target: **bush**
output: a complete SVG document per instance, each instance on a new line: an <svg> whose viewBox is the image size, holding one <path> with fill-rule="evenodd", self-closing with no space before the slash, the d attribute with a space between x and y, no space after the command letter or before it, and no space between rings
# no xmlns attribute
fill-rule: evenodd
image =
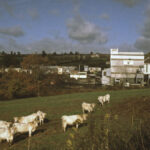
<svg viewBox="0 0 150 150"><path fill-rule="evenodd" d="M65 75L51 74L44 74L40 73L36 74L34 71L32 74L26 73L19 73L15 71L9 71L11 72L1 74L0 79L0 100L10 99L19 98L24 98L28 97L41 96L52 95L56 94L66 87L70 83L72 79Z"/></svg>

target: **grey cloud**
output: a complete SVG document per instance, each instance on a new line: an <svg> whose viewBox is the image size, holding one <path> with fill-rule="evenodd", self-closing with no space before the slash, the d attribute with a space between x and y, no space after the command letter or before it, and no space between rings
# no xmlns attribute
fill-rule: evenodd
<svg viewBox="0 0 150 150"><path fill-rule="evenodd" d="M3 43L5 42L0 43L0 48L1 50L6 52L9 53L10 51L17 52L19 51L23 53L26 51L26 46L22 45L17 43L15 39L11 38L7 38L7 42Z"/></svg>
<svg viewBox="0 0 150 150"><path fill-rule="evenodd" d="M118 46L119 50L120 51L127 52L140 51L142 50L137 49L133 44L123 43Z"/></svg>
<svg viewBox="0 0 150 150"><path fill-rule="evenodd" d="M56 53L68 52L73 51L71 52L79 51L81 53L88 53L92 51L95 52L107 52L108 49L105 47L100 46L95 44L86 44L88 45L82 44L77 44L73 43L70 41L63 38L52 39L50 38L45 38L39 41L33 42L35 43L30 43L27 48L27 49L31 51L42 52L40 51L45 50L47 52L58 52Z"/></svg>
<svg viewBox="0 0 150 150"><path fill-rule="evenodd" d="M44 50L48 53L54 53L52 52L62 53L67 52L67 53L71 51L74 52L79 51L77 52L84 53L88 53L92 51L93 52L105 53L109 53L109 48L102 46L101 46L94 44L77 44L73 43L69 40L67 40L63 38L51 39L53 38L45 38L38 41L33 42L26 45L18 44L17 41L11 38L9 38L7 42L8 43L0 43L0 46L7 52L13 51L15 52L20 51L20 52L25 54L30 53L41 53L43 49Z"/></svg>
<svg viewBox="0 0 150 150"><path fill-rule="evenodd" d="M21 50L24 51L25 47L24 45L21 45L16 42L17 41L11 38L9 38L7 48L8 51L12 51L16 52Z"/></svg>
<svg viewBox="0 0 150 150"><path fill-rule="evenodd" d="M110 16L106 13L104 13L100 15L101 20L102 19L109 20L110 18Z"/></svg>
<svg viewBox="0 0 150 150"><path fill-rule="evenodd" d="M5 9L6 13L7 11L9 15L13 16L14 14L14 6L10 5L6 0L2 0L0 3L1 8Z"/></svg>
<svg viewBox="0 0 150 150"><path fill-rule="evenodd" d="M135 47L145 52L149 52L150 50L150 38L140 37L136 40L135 45Z"/></svg>
<svg viewBox="0 0 150 150"><path fill-rule="evenodd" d="M59 15L60 13L58 9L53 9L49 11L51 15L52 14L55 15Z"/></svg>
<svg viewBox="0 0 150 150"><path fill-rule="evenodd" d="M86 21L78 15L78 16L75 17L69 20L67 24L68 32L70 38L77 41L81 43L95 43L93 42L97 43L102 44L106 43L108 39L107 38L107 37L99 27L94 24L87 21Z"/></svg>
<svg viewBox="0 0 150 150"><path fill-rule="evenodd" d="M80 4L79 0L72 0L73 6L73 8L74 14L79 14Z"/></svg>
<svg viewBox="0 0 150 150"><path fill-rule="evenodd" d="M37 10L38 9L33 8L35 9L30 9L28 12L32 19L35 20L39 18L39 14Z"/></svg>
<svg viewBox="0 0 150 150"><path fill-rule="evenodd" d="M133 7L141 1L145 1L143 0L115 0L117 1L124 4L125 5L129 7Z"/></svg>
<svg viewBox="0 0 150 150"><path fill-rule="evenodd" d="M141 31L141 36L136 40L135 45L136 48L146 51L149 51L150 49L150 4L145 12L146 19L144 23L143 27Z"/></svg>
<svg viewBox="0 0 150 150"><path fill-rule="evenodd" d="M144 26L142 30L142 34L141 32L142 36L143 36L147 38L150 38L150 4L145 12L146 19L144 23Z"/></svg>
<svg viewBox="0 0 150 150"><path fill-rule="evenodd" d="M147 38L150 38L150 18L147 18L146 22L144 23L144 27L142 31L142 35Z"/></svg>
<svg viewBox="0 0 150 150"><path fill-rule="evenodd" d="M21 27L19 26L17 26L15 27L1 28L0 29L0 34L7 35L15 37L19 37L24 35L24 33Z"/></svg>
<svg viewBox="0 0 150 150"><path fill-rule="evenodd" d="M34 50L32 51L36 50L38 52L42 52L40 51L44 50L48 52L55 52L53 51L60 52L66 51L70 49L71 49L72 46L71 43L67 42L65 39L61 38L57 39L45 38L44 39L31 43L27 46L27 49L32 50L30 51Z"/></svg>
<svg viewBox="0 0 150 150"><path fill-rule="evenodd" d="M5 47L1 44L0 45L0 52L5 51L6 53L6 51Z"/></svg>

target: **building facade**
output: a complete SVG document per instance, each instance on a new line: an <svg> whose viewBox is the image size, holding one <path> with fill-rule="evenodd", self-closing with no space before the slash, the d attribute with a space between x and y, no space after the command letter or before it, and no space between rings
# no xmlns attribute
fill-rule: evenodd
<svg viewBox="0 0 150 150"><path fill-rule="evenodd" d="M144 79L143 71L142 71L144 67L144 53L142 52L119 52L118 49L111 49L110 52L110 57L111 75L111 83L112 85L117 84L122 84L126 82L133 84L142 84L142 83Z"/></svg>
<svg viewBox="0 0 150 150"><path fill-rule="evenodd" d="M146 63L145 62L143 71L144 75L144 82L148 85L150 85L150 63Z"/></svg>
<svg viewBox="0 0 150 150"><path fill-rule="evenodd" d="M109 68L107 68L103 70L102 73L101 84L104 85L110 85L111 81L111 69Z"/></svg>

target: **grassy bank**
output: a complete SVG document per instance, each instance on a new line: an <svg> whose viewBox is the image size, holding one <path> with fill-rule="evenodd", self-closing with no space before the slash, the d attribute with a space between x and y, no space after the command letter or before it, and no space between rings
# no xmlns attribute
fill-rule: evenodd
<svg viewBox="0 0 150 150"><path fill-rule="evenodd" d="M97 120L104 120L104 115L109 114L113 116L118 115L120 120L126 120L126 122L123 122L124 126L128 127L128 123L132 124L132 115L134 120L137 118L141 118L146 115L149 115L147 108L141 106L146 103L146 106L149 106L150 89L134 89L132 90L128 90L108 91L102 92L102 91L72 94L60 95L56 96L44 97L33 98L23 99L19 99L11 101L0 102L0 120L13 121L13 117L27 115L31 113L38 111L36 110L41 110L47 113L47 118L45 124L37 128L38 129L30 139L28 138L27 134L17 135L15 139L14 143L10 148L6 142L0 143L0 149L6 149L8 148L14 150L19 150L30 149L34 150L51 149L51 150L56 149L62 149L66 146L66 142L70 136L73 131L70 127L64 134L61 127L61 116L65 114L65 115L69 115L73 114L82 113L81 108L81 104L83 101L88 102L93 102L98 103L97 98L99 95L103 95L109 92L111 96L111 100L110 104L106 104L103 108L98 105L95 111L90 119L95 118L93 122L97 122ZM90 123L88 121L87 125L81 127L77 132L82 134L82 132L85 134L89 127ZM140 104L140 98L143 101ZM146 99L144 102L144 97Z"/></svg>

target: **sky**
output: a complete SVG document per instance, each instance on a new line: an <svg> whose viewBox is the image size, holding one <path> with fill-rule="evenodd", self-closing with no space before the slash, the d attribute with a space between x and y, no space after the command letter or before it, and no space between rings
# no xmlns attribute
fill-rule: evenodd
<svg viewBox="0 0 150 150"><path fill-rule="evenodd" d="M4 51L9 52L11 51L25 53L40 53L44 50L48 53L58 52L56 53L69 53L70 51L74 52L87 53L93 52L97 53L109 53L111 48L119 48L119 51L142 51L146 53L150 51L150 0L0 0L0 51Z"/></svg>

